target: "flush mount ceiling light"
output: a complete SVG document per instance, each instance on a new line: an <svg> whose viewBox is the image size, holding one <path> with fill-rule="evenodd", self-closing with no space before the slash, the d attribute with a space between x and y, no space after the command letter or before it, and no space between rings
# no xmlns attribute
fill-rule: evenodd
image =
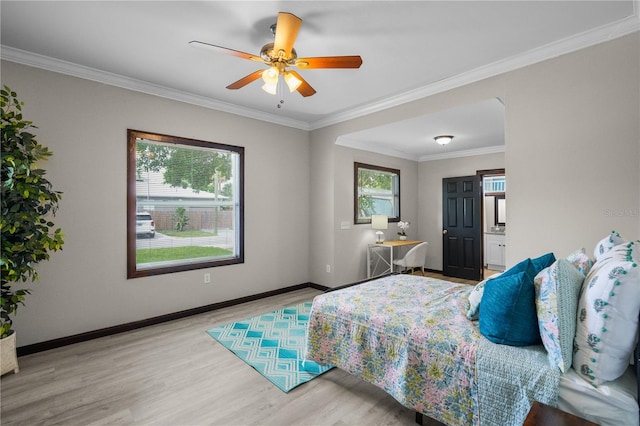
<svg viewBox="0 0 640 426"><path fill-rule="evenodd" d="M454 136L450 135L442 135L434 137L434 139L436 142L437 143L444 146L451 142L453 140Z"/></svg>

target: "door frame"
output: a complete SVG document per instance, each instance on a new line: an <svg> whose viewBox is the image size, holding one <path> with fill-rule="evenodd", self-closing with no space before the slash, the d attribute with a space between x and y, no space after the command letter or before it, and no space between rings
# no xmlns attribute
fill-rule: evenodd
<svg viewBox="0 0 640 426"><path fill-rule="evenodd" d="M497 168L495 169L476 170L476 175L480 176L481 183L480 204L482 220L481 234L481 238L482 242L481 246L482 279L487 279L484 275L485 271L484 264L485 266L485 240L484 231L486 223L485 212L485 207L484 203L485 199L484 186L484 178L491 176L506 176L505 168ZM506 196L506 191L502 194Z"/></svg>

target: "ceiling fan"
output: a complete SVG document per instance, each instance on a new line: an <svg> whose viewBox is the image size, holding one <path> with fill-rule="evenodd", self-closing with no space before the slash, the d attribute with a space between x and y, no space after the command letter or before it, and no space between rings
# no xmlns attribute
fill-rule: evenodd
<svg viewBox="0 0 640 426"><path fill-rule="evenodd" d="M341 56L298 58L293 46L303 20L290 13L284 12L279 12L276 24L272 25L271 29L275 38L273 43L268 43L263 46L259 56L199 41L190 41L189 44L196 46L212 49L222 53L266 64L269 68L256 71L225 87L232 90L241 88L261 77L264 81L263 90L273 95L277 94L277 88L280 75L291 91L297 90L303 97L313 96L317 92L294 70L287 70L287 67L296 67L300 69L329 68L359 68L363 62L360 56Z"/></svg>

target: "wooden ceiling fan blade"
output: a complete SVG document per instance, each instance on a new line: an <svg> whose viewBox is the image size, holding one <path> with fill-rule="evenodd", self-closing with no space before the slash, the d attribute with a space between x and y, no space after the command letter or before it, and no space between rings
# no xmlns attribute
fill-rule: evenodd
<svg viewBox="0 0 640 426"><path fill-rule="evenodd" d="M194 40L189 42L190 45L201 48L214 51L221 53L238 57L244 59L248 59L253 61L260 62L264 63L264 60L259 56L254 55L249 53L239 51L232 49L203 42Z"/></svg>
<svg viewBox="0 0 640 426"><path fill-rule="evenodd" d="M302 22L302 20L293 14L285 12L279 12L276 25L276 29L273 52L277 56L280 50L284 51L284 57L289 58L299 30Z"/></svg>
<svg viewBox="0 0 640 426"><path fill-rule="evenodd" d="M316 90L306 82L306 81L300 74L295 71L289 69L288 73L292 74L296 78L301 81L301 83L296 90L304 97L313 96L316 92Z"/></svg>
<svg viewBox="0 0 640 426"><path fill-rule="evenodd" d="M227 86L226 88L232 90L239 89L256 80L260 78L265 70L258 70Z"/></svg>
<svg viewBox="0 0 640 426"><path fill-rule="evenodd" d="M301 58L296 61L295 66L302 69L327 68L358 68L362 65L362 60L360 56L333 56L331 57L323 57Z"/></svg>

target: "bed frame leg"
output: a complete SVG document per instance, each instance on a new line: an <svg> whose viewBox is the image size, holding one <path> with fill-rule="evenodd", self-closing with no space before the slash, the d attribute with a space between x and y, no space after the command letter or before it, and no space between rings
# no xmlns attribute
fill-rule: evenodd
<svg viewBox="0 0 640 426"><path fill-rule="evenodd" d="M415 415L415 420L418 425L423 425L423 414L419 412L416 412Z"/></svg>

